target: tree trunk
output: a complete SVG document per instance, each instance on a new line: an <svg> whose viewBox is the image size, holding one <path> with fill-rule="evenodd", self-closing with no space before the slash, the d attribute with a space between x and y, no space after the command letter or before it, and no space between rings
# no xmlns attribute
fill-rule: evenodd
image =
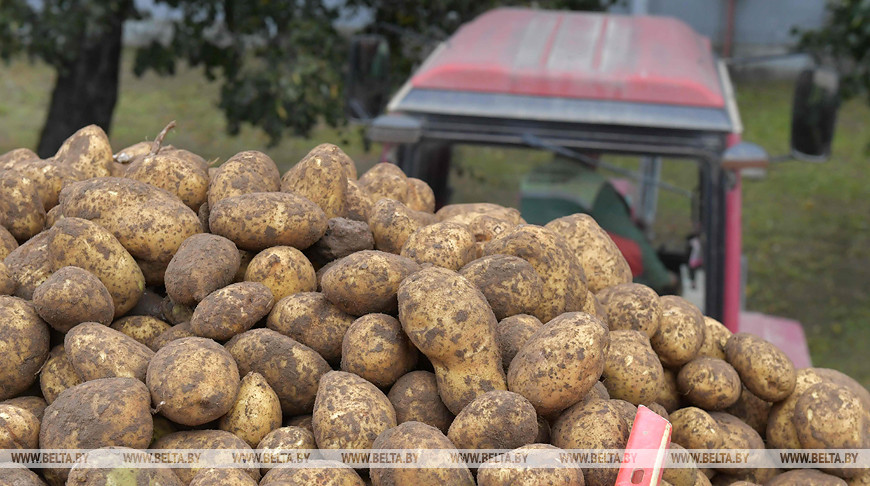
<svg viewBox="0 0 870 486"><path fill-rule="evenodd" d="M66 138L82 127L95 123L108 133L117 99L118 91L124 15L111 16L104 25L105 30L100 37L85 39L75 60L67 64L63 69L59 69L46 121L42 130L37 151L38 155L43 158L53 156Z"/></svg>

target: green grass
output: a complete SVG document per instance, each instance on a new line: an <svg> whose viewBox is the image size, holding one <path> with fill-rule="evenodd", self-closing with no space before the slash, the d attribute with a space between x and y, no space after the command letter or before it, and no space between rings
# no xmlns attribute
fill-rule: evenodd
<svg viewBox="0 0 870 486"><path fill-rule="evenodd" d="M791 162L772 167L764 180L746 180L744 187L744 251L749 260L748 305L750 309L799 319L806 327L814 364L840 369L870 386L870 361L865 358L870 348L870 172L866 148L870 140L870 108L856 100L842 106L832 160L824 165ZM313 146L324 141L339 142L364 171L377 160L377 147L367 154L352 130L317 129L310 139L289 138L272 148L263 134L247 126L238 137L226 136L224 119L217 106L219 85L207 82L198 70L182 69L175 78L134 77L126 64L111 134L114 150L154 136L168 120L176 119L179 127L168 136L169 143L197 152L208 159L223 160L242 150L257 149L268 153L284 170L297 161ZM516 206L521 176L550 158L539 151L484 148L461 148L455 156L457 170L451 175L455 201L490 201ZM54 75L46 66L18 61L0 67L0 153L18 147L34 147L43 123ZM774 155L787 152L792 86L780 83L739 84L738 99L746 129L743 138L760 144ZM660 237L682 237L688 230L689 205L685 198L662 192L657 230ZM691 189L695 174L679 162L666 161L664 179Z"/></svg>

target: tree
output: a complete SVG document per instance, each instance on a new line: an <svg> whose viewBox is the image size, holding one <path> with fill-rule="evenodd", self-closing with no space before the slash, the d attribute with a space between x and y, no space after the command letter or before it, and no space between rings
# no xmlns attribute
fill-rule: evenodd
<svg viewBox="0 0 870 486"><path fill-rule="evenodd" d="M548 8L601 9L617 0L476 1L452 0L261 0L154 0L172 7L179 15L175 16L172 40L167 44L156 42L137 50L133 71L140 75L150 69L164 75L173 75L180 60L203 68L208 79L221 79L220 106L226 115L228 131L234 135L245 122L263 129L275 143L287 132L305 136L320 121L336 127L343 123L342 70L346 54L346 40L334 27L340 9L369 9L375 21L368 30L387 34L393 51L392 78L397 83L405 78L435 40L445 38L464 22L499 4L534 4ZM123 27L126 20L148 17L151 12L138 10L135 0L1 0L0 5L0 57L7 60L21 52L52 65L58 74L38 148L41 157L52 156L64 139L80 127L94 123L109 131L117 98Z"/></svg>
<svg viewBox="0 0 870 486"><path fill-rule="evenodd" d="M813 54L818 62L834 64L841 75L840 89L844 98L863 96L870 102L870 2L863 0L839 0L827 2L828 19L825 26L820 29L812 31L799 31L800 37L799 46Z"/></svg>

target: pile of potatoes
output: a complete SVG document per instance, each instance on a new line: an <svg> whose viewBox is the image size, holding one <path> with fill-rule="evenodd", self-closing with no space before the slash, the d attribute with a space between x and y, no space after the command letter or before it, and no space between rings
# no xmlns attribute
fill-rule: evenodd
<svg viewBox="0 0 870 486"><path fill-rule="evenodd" d="M687 301L631 282L631 270L613 242L591 217L576 213L543 226L525 224L518 210L487 203L449 205L436 211L432 189L388 163L379 163L359 177L354 162L335 144L318 145L283 175L270 157L256 150L238 153L216 168L194 153L162 144L165 134L114 153L104 132L93 125L72 135L54 157L43 160L24 148L0 156L0 449L89 449L95 461L103 448L160 449L518 449L522 451L625 448L638 405L646 405L673 423L672 449L870 448L870 393L841 372L817 368L797 370L782 351L756 336L732 333ZM357 469L317 460L305 468L166 469L85 468L51 469L0 468L0 484L298 485L613 485L616 469L562 467L518 469L487 463L482 468ZM739 469L668 468L661 483L677 486L747 484L869 485L870 470L783 471L767 467Z"/></svg>

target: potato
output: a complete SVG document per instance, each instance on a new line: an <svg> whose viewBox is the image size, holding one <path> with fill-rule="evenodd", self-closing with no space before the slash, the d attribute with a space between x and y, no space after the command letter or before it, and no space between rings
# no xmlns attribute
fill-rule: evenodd
<svg viewBox="0 0 870 486"><path fill-rule="evenodd" d="M392 199L381 199L374 204L368 222L373 235L376 249L382 251L398 255L413 232L426 225L417 212L412 211L400 202Z"/></svg>
<svg viewBox="0 0 870 486"><path fill-rule="evenodd" d="M210 204L209 227L212 232L230 239L241 249L252 251L260 251L273 246L291 246L298 249L304 249L310 246L323 236L327 227L327 216L316 204L305 198L291 193L253 193L226 198L214 204Z"/></svg>
<svg viewBox="0 0 870 486"><path fill-rule="evenodd" d="M546 417L558 413L579 401L600 378L604 370L606 354L610 343L609 336L596 317L580 312L564 313L543 325L524 345L510 364L507 377L509 389L529 399L539 414Z"/></svg>
<svg viewBox="0 0 870 486"><path fill-rule="evenodd" d="M449 222L443 222L421 227L412 233L401 248L400 254L422 264L431 264L457 271L475 258L475 241L474 237L466 225Z"/></svg>
<svg viewBox="0 0 870 486"><path fill-rule="evenodd" d="M44 486L47 484L37 474L24 466L12 463L9 463L0 469L0 484L7 486Z"/></svg>
<svg viewBox="0 0 870 486"><path fill-rule="evenodd" d="M498 345L502 358L503 368L507 370L511 362L522 347L537 330L543 325L538 319L533 316L525 314L517 314L503 319L496 324L496 336Z"/></svg>
<svg viewBox="0 0 870 486"><path fill-rule="evenodd" d="M141 381L131 378L104 378L86 382L65 390L46 408L40 429L39 445L40 449L93 449L110 446L121 446L139 449L147 448L152 438L153 426L148 389ZM69 469L45 469L45 476L50 484L61 486L69 473Z"/></svg>
<svg viewBox="0 0 870 486"><path fill-rule="evenodd" d="M124 334L101 324L86 322L76 326L67 333L64 340L64 347L69 360L78 375L85 381L114 377L124 377L135 378L144 382L149 362L154 355L153 351L143 344Z"/></svg>
<svg viewBox="0 0 870 486"><path fill-rule="evenodd" d="M220 345L209 339L189 337L172 341L157 351L148 366L146 382L157 411L167 418L179 424L192 426L204 424L220 417L231 410L236 400L240 388L239 370L232 356Z"/></svg>
<svg viewBox="0 0 870 486"><path fill-rule="evenodd" d="M250 372L241 380L237 397L231 409L220 419L219 428L235 434L247 442L251 447L255 447L268 433L280 427L282 422L282 414L279 400L277 395L268 384L263 376L255 372Z"/></svg>
<svg viewBox="0 0 870 486"><path fill-rule="evenodd" d="M47 403L50 404L65 390L80 384L84 381L76 371L69 359L62 344L53 348L48 358L39 373L40 389Z"/></svg>
<svg viewBox="0 0 870 486"><path fill-rule="evenodd" d="M344 217L346 210L347 175L342 164L330 152L320 151L312 151L285 173L281 180L281 191L294 193L310 200L319 206L328 218Z"/></svg>
<svg viewBox="0 0 870 486"><path fill-rule="evenodd" d="M507 389L501 358L496 340L495 327L497 322L483 295L467 280L455 272L439 267L427 267L411 275L402 281L398 291L399 319L405 332L411 341L432 362L438 382L439 393L444 403L453 413L457 413L478 396L489 391Z"/></svg>
<svg viewBox="0 0 870 486"><path fill-rule="evenodd" d="M606 356L602 379L610 397L627 401L635 405L650 403L656 400L661 389L664 378L663 368L651 346L647 335L641 331L631 330L618 330L610 332L610 346Z"/></svg>
<svg viewBox="0 0 870 486"><path fill-rule="evenodd" d="M312 414L305 414L292 417L285 422L285 427L300 427L305 429L311 432L313 441L313 437Z"/></svg>
<svg viewBox="0 0 870 486"><path fill-rule="evenodd" d="M626 283L606 288L597 293L597 297L607 314L607 321L611 330L625 329L642 331L651 339L659 329L662 313L662 305L657 294L650 288L642 284Z"/></svg>
<svg viewBox="0 0 870 486"><path fill-rule="evenodd" d="M741 381L736 371L724 360L702 356L694 359L683 366L680 370L677 377L678 388L687 401L694 405L709 411L714 410L722 410L736 403L741 393Z"/></svg>
<svg viewBox="0 0 870 486"><path fill-rule="evenodd" d="M659 356L663 365L669 367L678 367L690 361L697 356L705 340L706 328L701 312L697 307L681 297L669 295L660 298L662 311L659 328L655 334L650 338L653 348Z"/></svg>
<svg viewBox="0 0 870 486"><path fill-rule="evenodd" d="M111 328L128 336L143 344L153 350L153 345L156 339L164 332L172 328L169 324L161 320L151 316L139 315L133 315L116 320L111 324Z"/></svg>
<svg viewBox="0 0 870 486"><path fill-rule="evenodd" d="M32 304L20 298L8 296L0 296L0 356L3 356L3 365L0 369L0 401L16 396L34 383L39 372L49 353L49 330L45 322L39 317Z"/></svg>
<svg viewBox="0 0 870 486"><path fill-rule="evenodd" d="M564 449L624 449L630 433L630 426L626 423L619 405L611 400L590 400L578 402L563 412L553 424L551 431L551 441L554 446ZM586 485L594 486L613 485L619 468L582 468Z"/></svg>
<svg viewBox="0 0 870 486"><path fill-rule="evenodd" d="M616 285L630 283L632 279L632 273L627 261L611 238L596 222L592 217L586 214L575 214L550 221L545 227L564 237L571 251L575 253L584 271L589 289L592 293L597 293L603 289Z"/></svg>
<svg viewBox="0 0 870 486"><path fill-rule="evenodd" d="M44 414L44 411L47 406L46 400L39 396L20 396L15 398L10 399L0 402L2 404L18 407L31 412L40 422Z"/></svg>
<svg viewBox="0 0 870 486"><path fill-rule="evenodd" d="M357 169L355 163L341 148L334 144L330 143L322 143L312 149L311 150L308 155L317 154L325 157L327 156L338 162L344 172L347 179L353 180L357 180Z"/></svg>
<svg viewBox="0 0 870 486"><path fill-rule="evenodd" d="M212 468L208 469L203 469L198 472L190 482L190 486L257 486L258 482L249 475L240 469L218 468Z"/></svg>
<svg viewBox="0 0 870 486"><path fill-rule="evenodd" d="M704 323L706 327L705 340L697 356L703 356L725 360L725 346L732 333L724 325L712 318L705 316Z"/></svg>
<svg viewBox="0 0 870 486"><path fill-rule="evenodd" d="M814 368L815 372L827 381L848 388L861 402L866 412L870 413L870 391L854 379L837 370L824 368Z"/></svg>
<svg viewBox="0 0 870 486"><path fill-rule="evenodd" d="M63 218L62 208L58 205L54 205L46 214L45 229L50 229L55 225L58 220Z"/></svg>
<svg viewBox="0 0 870 486"><path fill-rule="evenodd" d="M6 265L0 260L0 295L12 295L15 291L17 287L17 284L13 276Z"/></svg>
<svg viewBox="0 0 870 486"><path fill-rule="evenodd" d="M723 449L732 450L755 451L749 453L747 468L734 468L730 467L717 469L719 471L728 474L751 474L755 468L767 462L764 453L765 445L761 436L751 427L738 418L724 412L711 412L710 416L716 421L723 433Z"/></svg>
<svg viewBox="0 0 870 486"><path fill-rule="evenodd" d="M504 233L486 244L483 251L487 255L503 254L524 258L534 267L542 281L542 292L538 307L532 314L543 322L547 322L563 313L577 311L583 308L586 296L586 286L582 268L576 257L570 250L562 237L542 227L531 225L520 225Z"/></svg>
<svg viewBox="0 0 870 486"><path fill-rule="evenodd" d="M165 285L165 272L169 262L146 261L146 260L136 259L136 262L142 272L147 286L157 287Z"/></svg>
<svg viewBox="0 0 870 486"><path fill-rule="evenodd" d="M28 179L34 184L45 211L49 211L57 206L59 194L65 183L80 180L86 178L81 172L69 166L59 165L50 160L42 160L35 158L30 160L24 160L17 163L0 167L0 171L7 169L12 172L18 173L19 177Z"/></svg>
<svg viewBox="0 0 870 486"><path fill-rule="evenodd" d="M517 209L513 208L508 208L492 203L465 203L463 204L452 204L444 206L435 213L439 221L446 221L450 220L469 224L477 218L484 215L493 217L516 225L525 223Z"/></svg>
<svg viewBox="0 0 870 486"><path fill-rule="evenodd" d="M232 283L240 264L240 254L234 243L228 239L217 235L201 233L191 236L183 242L167 266L164 280L167 294L174 302L188 306L194 306L211 293Z"/></svg>
<svg viewBox="0 0 870 486"><path fill-rule="evenodd" d="M453 414L447 409L438 393L437 382L435 375L427 371L413 371L399 378L391 388L387 396L396 411L397 421L400 424L413 421L422 423L439 429L442 433L446 434L454 418Z"/></svg>
<svg viewBox="0 0 870 486"><path fill-rule="evenodd" d="M66 139L56 153L53 158L55 164L68 166L81 172L85 178L105 177L111 175L111 165L113 161L113 155L109 140L105 132L98 125L87 125Z"/></svg>
<svg viewBox="0 0 870 486"><path fill-rule="evenodd" d="M379 162L359 177L358 183L370 196L373 203L386 198L399 202L404 203L408 200L408 186L407 177L399 167L393 164L385 162Z"/></svg>
<svg viewBox="0 0 870 486"><path fill-rule="evenodd" d="M53 236L53 231L45 231L38 234L11 252L3 261L15 284L14 295L28 300L32 298L33 291L54 272L54 263L49 252L48 245Z"/></svg>
<svg viewBox="0 0 870 486"><path fill-rule="evenodd" d="M312 292L302 292L290 295L277 302L269 314L266 323L268 328L287 336L311 348L329 362L338 363L341 357L342 349L342 340L347 330L354 321L354 317L344 312L328 301L322 293Z"/></svg>
<svg viewBox="0 0 870 486"><path fill-rule="evenodd" d="M15 238L4 226L0 226L0 261L4 260L10 253L18 247L18 243Z"/></svg>
<svg viewBox="0 0 870 486"><path fill-rule="evenodd" d="M790 486L794 485L809 486L845 486L846 482L841 479L814 469L796 469L778 475L769 481L765 483L765 486Z"/></svg>
<svg viewBox="0 0 870 486"><path fill-rule="evenodd" d="M593 399L599 399L610 400L609 393L603 383L599 381L600 382L596 382L587 394L582 400Z"/></svg>
<svg viewBox="0 0 870 486"><path fill-rule="evenodd" d="M369 194L361 187L357 181L348 179L347 183L346 204L345 217L349 219L363 222L367 222L370 216L373 203Z"/></svg>
<svg viewBox="0 0 870 486"><path fill-rule="evenodd" d="M40 157L29 148L17 148L4 153L0 155L0 169L11 168L13 167L18 163L36 159Z"/></svg>
<svg viewBox="0 0 870 486"><path fill-rule="evenodd" d="M211 162L206 160L201 156L184 149L176 148L170 145L164 145L158 153L175 156L184 160L190 164L200 168L208 173L212 166L211 164L215 163L217 159Z"/></svg>
<svg viewBox="0 0 870 486"><path fill-rule="evenodd" d="M68 217L56 223L49 232L51 236L48 242L47 251L52 262L52 268L61 268L65 266L76 266L88 271L99 278L111 295L114 306L114 317L120 317L134 307L143 293L145 284L142 272L132 257L117 239L108 231L99 225L84 219Z"/></svg>
<svg viewBox="0 0 870 486"><path fill-rule="evenodd" d="M659 392L655 401L663 406L669 414L680 407L681 397L677 386L676 373L670 369L664 368L662 387Z"/></svg>
<svg viewBox="0 0 870 486"><path fill-rule="evenodd" d="M491 307L497 319L501 320L514 315L523 314L531 314L536 312L543 295L543 281L533 266L524 259L513 256L497 254L479 258L461 268L460 274L471 282L483 293Z"/></svg>
<svg viewBox="0 0 870 486"><path fill-rule="evenodd" d="M731 406L726 408L724 411L740 419L750 426L764 437L767 426L768 416L772 404L757 397L743 385L741 385L741 394L737 401Z"/></svg>
<svg viewBox="0 0 870 486"><path fill-rule="evenodd" d="M250 447L244 441L233 434L220 430L191 430L172 433L160 438L153 443L151 449L157 450L176 449L205 449L215 451L225 450L236 451L250 451ZM209 469L208 464L202 464L202 467L184 467L172 468L183 484L190 484L194 477L203 469ZM219 463L233 463L237 460L233 455L239 452L228 452L224 453L212 452L212 456ZM240 469L255 480L259 480L260 476L259 468L254 467Z"/></svg>
<svg viewBox="0 0 870 486"><path fill-rule="evenodd" d="M468 223L468 226L477 241L483 243L490 241L506 231L516 226L516 224L510 221L506 221L501 218L485 214L476 217Z"/></svg>
<svg viewBox="0 0 870 486"><path fill-rule="evenodd" d="M312 423L316 442L319 449L369 449L380 433L397 425L395 411L386 396L372 384L356 375L340 371L330 371L321 377L314 405Z"/></svg>
<svg viewBox="0 0 870 486"><path fill-rule="evenodd" d="M401 256L375 250L358 252L336 261L323 272L320 282L323 293L329 301L343 311L354 316L360 316L371 313L395 314L397 307L396 295L400 284L406 277L418 271L420 267L416 262Z"/></svg>
<svg viewBox="0 0 870 486"><path fill-rule="evenodd" d="M342 218L332 218L327 223L327 229L324 235L315 243L305 251L305 255L316 268L320 268L330 262L344 257L359 251L374 249L374 239L366 222Z"/></svg>
<svg viewBox="0 0 870 486"><path fill-rule="evenodd" d="M317 286L315 271L311 263L300 251L295 248L287 246L276 246L262 251L255 256L248 265L245 275L245 281L259 282L268 287L275 299L277 301L289 295L301 292L312 292L316 290Z"/></svg>
<svg viewBox="0 0 870 486"><path fill-rule="evenodd" d="M671 458L684 458L686 453L685 448L676 443L671 442L669 446L669 454L666 459L664 471L662 475L662 480L666 481L674 486L695 486L698 472L697 467L681 467L685 465L684 459L676 463L677 467L672 466Z"/></svg>
<svg viewBox="0 0 870 486"><path fill-rule="evenodd" d="M132 161L127 167L124 177L147 183L164 190L176 196L186 205L194 211L198 211L201 205L207 201L209 186L208 170L175 151L161 152L154 154L147 154Z"/></svg>
<svg viewBox="0 0 870 486"><path fill-rule="evenodd" d="M250 329L270 312L274 303L271 291L266 285L258 282L242 282L232 284L215 291L210 294L197 305L190 320L191 331L198 336L219 340L226 340Z"/></svg>
<svg viewBox="0 0 870 486"><path fill-rule="evenodd" d="M5 404L0 404L0 449L37 449L39 445L39 441L40 421L34 414L27 410L16 406Z"/></svg>
<svg viewBox="0 0 870 486"><path fill-rule="evenodd" d="M274 468L266 474L260 484L262 486L302 486L311 485L336 486L362 486L366 484L352 468L337 461L312 460L306 462L307 467Z"/></svg>
<svg viewBox="0 0 870 486"><path fill-rule="evenodd" d="M60 204L62 208L64 219L75 217L89 220L107 229L135 259L150 262L168 263L186 238L203 231L196 213L174 195L156 187L133 179L106 177L77 182L67 185L60 194Z"/></svg>
<svg viewBox="0 0 870 486"><path fill-rule="evenodd" d="M284 455L296 449L307 450L318 449L312 432L306 428L295 426L287 426L274 429L270 432L256 445L256 450L263 450L263 458L261 462L265 464L282 464L293 461L293 456ZM310 452L301 452L308 460L320 458L318 453L314 458ZM274 467L265 465L260 469L263 476Z"/></svg>
<svg viewBox="0 0 870 486"><path fill-rule="evenodd" d="M447 437L437 429L419 422L411 421L385 431L379 435L372 445L372 449L403 449L422 449L428 452L420 455L420 468L387 468L383 467L371 468L370 473L373 486L434 485L474 486L475 482L468 468L458 465L452 457L456 448ZM438 465L445 465L439 469Z"/></svg>
<svg viewBox="0 0 870 486"><path fill-rule="evenodd" d="M176 325L189 322L193 314L194 308L173 302L171 298L168 296L161 302L161 317L172 325Z"/></svg>
<svg viewBox="0 0 870 486"><path fill-rule="evenodd" d="M805 368L796 372L795 385L792 393L783 400L772 404L768 413L765 438L772 447L783 449L800 449L801 445L799 441L794 423L794 411L797 401L808 388L815 384L825 382L824 378L813 368Z"/></svg>
<svg viewBox="0 0 870 486"><path fill-rule="evenodd" d="M210 180L207 203L212 210L219 201L230 197L253 193L276 192L280 190L280 172L272 159L264 153L252 150L238 153L219 166Z"/></svg>
<svg viewBox="0 0 870 486"><path fill-rule="evenodd" d="M478 486L533 486L547 484L552 485L581 486L585 484L583 473L581 469L562 463L559 459L560 449L551 445L538 443L514 449L508 455L514 457L518 456L527 458L525 462L533 463L536 467L506 465L497 458L484 463L480 468L477 475Z"/></svg>
<svg viewBox="0 0 870 486"><path fill-rule="evenodd" d="M672 424L672 440L688 449L721 449L724 443L724 434L720 425L706 412L696 407L685 407L670 413L670 420Z"/></svg>
<svg viewBox="0 0 870 486"><path fill-rule="evenodd" d="M260 373L278 395L283 413L289 416L308 413L312 411L319 384L320 378L330 370L328 363L312 349L288 337L269 329L253 329L236 336L226 343L226 348L238 364L240 372L245 375L252 371Z"/></svg>
<svg viewBox="0 0 870 486"><path fill-rule="evenodd" d="M0 171L0 225L6 228L18 241L23 242L31 238L43 229L46 218L46 212L41 198L39 194L39 189L34 181L13 170Z"/></svg>
<svg viewBox="0 0 870 486"><path fill-rule="evenodd" d="M538 431L537 415L531 403L519 394L507 391L496 390L479 396L465 407L456 417L449 428L447 436L458 449L512 449L531 444L537 435Z"/></svg>
<svg viewBox="0 0 870 486"><path fill-rule="evenodd" d="M74 266L68 266L60 268L34 291L33 298L34 307L42 318L55 329L65 333L78 324L84 322L95 322L107 325L111 324L115 311L111 295L103 283L92 273Z"/></svg>
<svg viewBox="0 0 870 486"><path fill-rule="evenodd" d="M352 323L343 337L341 355L341 370L355 374L382 388L389 387L405 374L414 369L418 359L418 351L405 334L399 321L393 317L385 314L369 314L359 318Z"/></svg>
<svg viewBox="0 0 870 486"><path fill-rule="evenodd" d="M804 391L795 403L793 423L802 448L811 449L853 449L862 448L865 443L867 413L856 395L847 388L833 383L819 383L811 386Z"/></svg>
<svg viewBox="0 0 870 486"><path fill-rule="evenodd" d="M179 486L183 484L175 473L169 468L162 469L154 468L136 468L124 463L124 454L133 453L144 458L148 456L147 452L124 447L107 447L89 451L76 461L69 473L67 484L81 486L101 486L113 484L138 484L161 486Z"/></svg>
<svg viewBox="0 0 870 486"><path fill-rule="evenodd" d="M192 330L189 322L183 322L185 323L178 324L165 331L156 337L152 342L151 349L156 352L170 342L187 337L196 337Z"/></svg>
<svg viewBox="0 0 870 486"><path fill-rule="evenodd" d="M791 394L795 386L796 375L794 365L790 359L780 350L775 346L762 338L746 333L737 333L730 337L725 347L726 359L735 368L745 386L761 399L772 402L783 400Z"/></svg>
<svg viewBox="0 0 870 486"><path fill-rule="evenodd" d="M434 193L430 186L425 181L415 178L406 178L407 186L407 199L406 203L409 208L416 211L420 211L430 213L434 213L435 209L435 198Z"/></svg>

